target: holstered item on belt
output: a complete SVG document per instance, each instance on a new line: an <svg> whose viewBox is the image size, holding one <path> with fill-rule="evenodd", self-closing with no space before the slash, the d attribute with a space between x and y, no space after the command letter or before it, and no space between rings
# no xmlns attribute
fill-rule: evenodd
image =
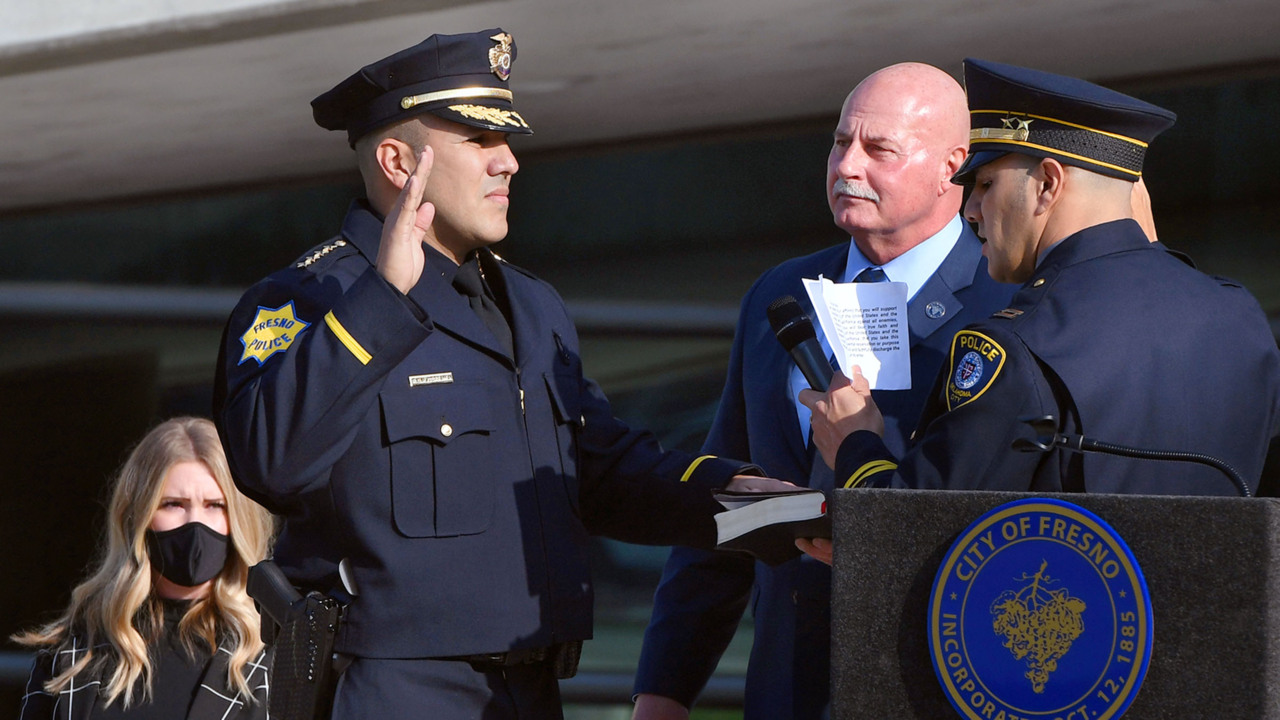
<svg viewBox="0 0 1280 720"><path fill-rule="evenodd" d="M551 660L556 677L560 679L572 678L576 675L583 646L583 642L579 640L562 643L552 646Z"/></svg>
<svg viewBox="0 0 1280 720"><path fill-rule="evenodd" d="M275 628L270 641L275 650L269 677L270 687L268 714L275 720L329 720L338 673L334 672L333 647L344 606L336 600L314 591L302 597L285 579L283 573L269 560L250 568L248 591L263 610L265 626L269 616Z"/></svg>
<svg viewBox="0 0 1280 720"><path fill-rule="evenodd" d="M246 585L247 594L256 602L260 613L261 635L264 643L273 645L280 628L287 620L291 607L303 597L292 585L279 567L272 560L265 560L249 568Z"/></svg>

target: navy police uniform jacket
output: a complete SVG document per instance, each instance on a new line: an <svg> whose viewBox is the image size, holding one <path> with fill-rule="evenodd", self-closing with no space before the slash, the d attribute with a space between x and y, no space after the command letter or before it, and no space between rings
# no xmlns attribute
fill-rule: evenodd
<svg viewBox="0 0 1280 720"><path fill-rule="evenodd" d="M1206 275L1160 245L1150 244L1135 221L1121 220L1086 228L1052 248L1006 310L957 334L951 348L949 365L922 420L920 437L903 458L872 433L860 430L846 438L838 453L836 475L848 484L886 487L1204 495L1236 495L1236 488L1219 470L1199 464L1133 459L1093 453L1009 451L1013 440L1038 436L1021 418L1053 415L1061 431L1108 443L1145 449L1199 453L1230 463L1256 491L1270 439L1280 433L1280 352L1257 300L1238 284Z"/></svg>
<svg viewBox="0 0 1280 720"><path fill-rule="evenodd" d="M806 556L772 567L738 554L675 548L666 566L646 635L635 688L636 692L659 694L690 706L707 681L735 631L750 597L755 621L755 634L746 683L746 718L817 718L829 700L830 568ZM800 427L788 380L794 363L776 339L766 317L765 308L779 296L792 294L813 315L801 278L840 277L847 261L847 243L778 265L760 277L742 301L724 392L704 450L752 460L771 475L800 485L832 489L832 473L810 447ZM979 240L966 225L957 245L908 305L912 378L912 390L874 392L886 418L886 443L904 449L956 331L1006 305L1016 287L994 282L988 275Z"/></svg>
<svg viewBox="0 0 1280 720"><path fill-rule="evenodd" d="M592 588L587 565L587 533L600 533L631 542L714 545L712 487L725 485L743 464L662 451L655 439L616 420L597 386L583 377L575 331L562 301L549 285L483 251L480 258L492 284L501 283L510 302L515 358L509 358L463 297L428 267L406 298L383 280L374 267L382 224L366 205L357 202L348 213L341 236L250 288L232 314L224 339L215 396L216 413L237 484L249 495L286 518L274 557L295 584L331 592L339 590L339 562L358 595L349 605L336 650L365 658L443 657L537 647L591 637Z"/></svg>

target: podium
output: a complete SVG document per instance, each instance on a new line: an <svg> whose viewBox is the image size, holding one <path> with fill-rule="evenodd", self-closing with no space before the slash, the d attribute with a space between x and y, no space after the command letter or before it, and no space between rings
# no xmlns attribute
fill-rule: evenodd
<svg viewBox="0 0 1280 720"><path fill-rule="evenodd" d="M938 568L962 531L989 510L1009 502L1034 497L1056 498L1089 510L1110 525L1128 545L1145 576L1151 603L1154 641L1146 678L1123 719L1187 718L1280 719L1280 499L1073 494L1055 494L857 489L835 491L833 503L834 554L832 600L832 718L916 718L931 720L960 717L941 687L931 659L928 623L930 594Z"/></svg>

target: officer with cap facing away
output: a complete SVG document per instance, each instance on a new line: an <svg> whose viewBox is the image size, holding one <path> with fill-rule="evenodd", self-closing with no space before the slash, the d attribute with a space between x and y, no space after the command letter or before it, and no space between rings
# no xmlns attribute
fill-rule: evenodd
<svg viewBox="0 0 1280 720"><path fill-rule="evenodd" d="M1053 416L1058 431L1131 447L1201 453L1230 463L1256 491L1269 441L1280 432L1280 354L1259 303L1237 283L1199 273L1187 259L1149 241L1131 215L1130 196L1149 142L1176 120L1167 110L1081 80L970 58L963 66L971 118L971 154L952 182L974 185L963 214L978 227L992 278L1023 284L1008 308L958 333L912 445L901 460L888 451L879 437L883 423L862 377L838 378L826 395L808 391L800 399L812 408L814 437L826 461L849 486L1205 495L1234 495L1238 491L1218 470L1198 464L1161 462L1054 450L1048 453L1011 451L1013 440L1038 436L1023 418ZM814 556L831 551L825 541Z"/></svg>
<svg viewBox="0 0 1280 720"><path fill-rule="evenodd" d="M230 317L221 353L214 405L235 478L244 491L286 519L274 558L294 585L335 596L348 603L334 649L351 660L338 682L333 718L560 718L558 678L573 675L582 641L591 635L592 590L587 564L587 535L595 532L634 542L711 547L715 537L713 488L776 489L786 486L744 463L663 451L652 436L617 421L596 385L583 377L576 334L561 299L548 285L499 259L489 248L506 236L511 178L519 169L507 137L531 132L507 85L517 50L510 34L496 30L439 36L368 65L313 101L315 120L326 129L347 131L368 196L351 204L341 234L249 289Z"/></svg>

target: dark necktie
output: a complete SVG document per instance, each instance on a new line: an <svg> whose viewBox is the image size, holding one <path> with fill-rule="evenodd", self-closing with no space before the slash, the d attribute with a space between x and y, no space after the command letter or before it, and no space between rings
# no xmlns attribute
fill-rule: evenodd
<svg viewBox="0 0 1280 720"><path fill-rule="evenodd" d="M881 268L875 267L868 267L862 271L854 278L853 282L886 282L888 279L885 273Z"/></svg>
<svg viewBox="0 0 1280 720"><path fill-rule="evenodd" d="M499 347L503 349L508 357L513 357L511 330L496 301L480 272L478 261L474 258L460 264L453 281L454 287L462 294L466 296L471 307L498 341Z"/></svg>
<svg viewBox="0 0 1280 720"><path fill-rule="evenodd" d="M856 283L867 282L873 283L878 282L888 282L887 276L881 268L875 267L868 267L859 273L852 281ZM839 369L838 363L834 351L830 355L828 359L833 368Z"/></svg>

